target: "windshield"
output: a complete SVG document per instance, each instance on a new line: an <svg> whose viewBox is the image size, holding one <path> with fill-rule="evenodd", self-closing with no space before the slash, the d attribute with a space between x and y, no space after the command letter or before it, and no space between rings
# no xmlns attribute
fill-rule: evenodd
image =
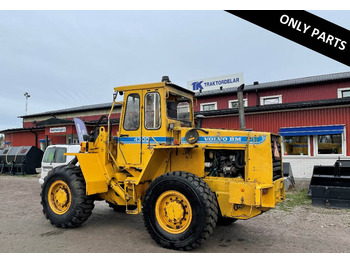
<svg viewBox="0 0 350 262"><path fill-rule="evenodd" d="M182 96L170 93L168 98L167 99L167 114L169 118L176 120L181 121L181 126L189 126L189 128L192 124L191 113L191 108L192 108L191 104L191 100Z"/></svg>
<svg viewBox="0 0 350 262"><path fill-rule="evenodd" d="M47 148L43 157L43 162L48 163L52 163L54 160L55 148L48 148L48 150Z"/></svg>
<svg viewBox="0 0 350 262"><path fill-rule="evenodd" d="M46 149L42 162L47 163L65 163L66 161L66 156L63 154L67 152L67 150L66 148L62 148L58 147L56 148L50 148Z"/></svg>

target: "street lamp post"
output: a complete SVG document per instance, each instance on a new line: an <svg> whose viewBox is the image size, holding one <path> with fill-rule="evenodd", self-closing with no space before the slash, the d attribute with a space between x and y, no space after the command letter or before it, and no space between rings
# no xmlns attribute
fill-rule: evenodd
<svg viewBox="0 0 350 262"><path fill-rule="evenodd" d="M27 111L28 99L30 96L27 91L26 93L25 91L24 95L26 99L25 113L25 115L27 115Z"/></svg>

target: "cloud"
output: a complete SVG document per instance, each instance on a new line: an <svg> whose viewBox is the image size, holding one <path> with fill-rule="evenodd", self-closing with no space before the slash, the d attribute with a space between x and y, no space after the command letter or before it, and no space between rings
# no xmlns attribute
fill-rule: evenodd
<svg viewBox="0 0 350 262"><path fill-rule="evenodd" d="M338 72L348 71L348 67L323 56L227 13L222 11L0 11L0 39L1 43L0 56L0 113L1 118L0 129L21 127L21 120L16 117L24 114L25 102L24 92L28 92L31 96L28 101L28 114L91 104L104 103L112 100L113 87L117 86L161 81L162 75L169 75L173 82L185 87L188 80L206 77L218 76L232 73L243 72L246 83L250 84L254 81L264 82ZM320 12L328 19L341 22L343 27L350 28L349 12Z"/></svg>

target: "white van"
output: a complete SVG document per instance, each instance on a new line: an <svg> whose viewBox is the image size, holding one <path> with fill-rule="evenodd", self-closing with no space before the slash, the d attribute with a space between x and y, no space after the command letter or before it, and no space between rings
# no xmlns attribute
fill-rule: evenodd
<svg viewBox="0 0 350 262"><path fill-rule="evenodd" d="M67 164L75 157L73 156L65 156L64 153L78 153L80 149L80 145L51 145L49 146L48 146L44 153L41 165L41 174L39 179L39 183L42 185L44 183L44 179L47 175L49 171L58 166Z"/></svg>

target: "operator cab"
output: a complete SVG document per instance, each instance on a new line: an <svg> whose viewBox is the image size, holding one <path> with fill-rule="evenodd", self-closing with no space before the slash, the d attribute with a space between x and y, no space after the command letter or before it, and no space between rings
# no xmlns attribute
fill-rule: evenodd
<svg viewBox="0 0 350 262"><path fill-rule="evenodd" d="M118 137L117 161L119 166L136 165L141 165L151 156L150 152L154 146L161 145L173 145L182 139L179 136L179 129L194 127L193 98L194 93L191 91L176 85L165 79L164 82L140 85L120 87L114 88L115 92L124 93L124 99L120 121Z"/></svg>

